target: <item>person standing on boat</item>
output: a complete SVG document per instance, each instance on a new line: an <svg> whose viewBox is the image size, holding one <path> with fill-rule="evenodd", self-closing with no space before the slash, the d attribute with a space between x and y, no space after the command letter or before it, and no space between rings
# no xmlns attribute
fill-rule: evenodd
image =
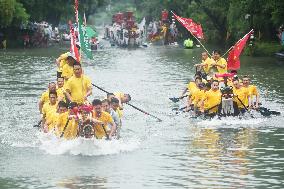
<svg viewBox="0 0 284 189"><path fill-rule="evenodd" d="M62 73L61 76L64 77L65 81L69 81L67 80L69 79L73 76L74 72L73 70L73 66L75 63L79 63L74 59L76 58L72 55L70 56L68 56L67 59L67 64L64 65L62 69Z"/></svg>
<svg viewBox="0 0 284 189"><path fill-rule="evenodd" d="M212 66L212 64L216 63L213 61L215 60L213 60L209 57L207 52L202 52L201 56L202 62L201 64L195 64L195 68L196 66L199 70L203 69L206 74L211 76L212 77L213 77L212 73L209 72Z"/></svg>
<svg viewBox="0 0 284 189"><path fill-rule="evenodd" d="M65 64L67 64L68 60L67 62L67 59L70 54L71 57L71 53L69 52L67 52L62 54L55 60L57 61L55 61L58 68L57 71L57 77L61 77L62 73L62 69Z"/></svg>
<svg viewBox="0 0 284 189"><path fill-rule="evenodd" d="M91 95L92 93L92 87L90 78L83 74L82 72L82 68L80 63L76 62L73 66L74 74L67 82L65 87L66 91L66 95L67 99L71 102L75 102L79 105L80 105L84 104L87 100L87 97Z"/></svg>
<svg viewBox="0 0 284 189"><path fill-rule="evenodd" d="M218 106L220 105L221 101L221 97L222 95L220 90L219 89L219 82L218 80L214 80L211 85L211 89L210 90L205 92L204 95L204 96L201 102L200 111L209 115L216 115L218 112Z"/></svg>
<svg viewBox="0 0 284 189"><path fill-rule="evenodd" d="M48 90L43 93L42 93L38 106L39 104L39 109L41 115L42 113L42 109L45 103L49 102L49 93L52 92L56 92L56 84L54 82L50 82L52 83L49 83L48 88Z"/></svg>
<svg viewBox="0 0 284 189"><path fill-rule="evenodd" d="M213 53L213 58L215 62L211 64L211 69L213 69L211 72L209 69L209 72L222 73L227 73L227 61L223 58L221 57L220 52L219 50L215 50Z"/></svg>
<svg viewBox="0 0 284 189"><path fill-rule="evenodd" d="M44 131L45 132L51 131L49 130L52 128L49 128L50 123L52 123L52 118L53 114L55 114L57 110L57 95L56 91L50 91L49 94L49 102L48 102L43 105L42 112L42 124Z"/></svg>
<svg viewBox="0 0 284 189"><path fill-rule="evenodd" d="M242 80L243 84L243 87L247 88L249 90L250 100L251 100L250 104L253 108L258 109L259 107L259 93L256 86L250 84L250 80L249 76L243 76ZM254 100L255 98L255 102Z"/></svg>
<svg viewBox="0 0 284 189"><path fill-rule="evenodd" d="M113 120L110 114L109 113L102 110L102 104L101 100L97 99L94 99L92 103L92 104L94 108L93 115L91 119L92 122L95 123L94 129L95 131L96 138L101 139L104 137L110 138L113 136L114 136L116 129L116 125ZM108 125L112 126L111 127L111 129L109 129Z"/></svg>
<svg viewBox="0 0 284 189"><path fill-rule="evenodd" d="M235 109L234 111L237 112L241 111L240 112L244 113L249 106L250 108L250 93L248 88L244 87L240 84L239 79L233 79L233 88L234 100L237 104L238 110Z"/></svg>

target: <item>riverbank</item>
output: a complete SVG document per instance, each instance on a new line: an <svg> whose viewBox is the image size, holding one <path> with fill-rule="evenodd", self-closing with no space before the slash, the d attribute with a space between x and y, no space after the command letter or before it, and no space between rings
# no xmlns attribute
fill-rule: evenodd
<svg viewBox="0 0 284 189"><path fill-rule="evenodd" d="M251 46L247 46L245 50L244 51L244 55L251 56L274 56L275 52L276 53L284 50L284 46L277 42L256 42Z"/></svg>

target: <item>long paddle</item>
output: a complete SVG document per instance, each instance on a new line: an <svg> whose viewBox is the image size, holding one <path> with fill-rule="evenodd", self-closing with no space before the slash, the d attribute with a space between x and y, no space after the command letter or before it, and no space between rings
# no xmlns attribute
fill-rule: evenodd
<svg viewBox="0 0 284 189"><path fill-rule="evenodd" d="M34 127L40 127L41 123L42 123L42 119L38 122L39 123L33 126Z"/></svg>
<svg viewBox="0 0 284 189"><path fill-rule="evenodd" d="M277 111L273 111L264 107L259 107L259 108L255 110L259 111L262 116L279 115L281 114L281 113Z"/></svg>
<svg viewBox="0 0 284 189"><path fill-rule="evenodd" d="M100 124L102 127L106 136L106 139L109 140L110 140L109 135L108 136L107 132L104 127L104 124Z"/></svg>
<svg viewBox="0 0 284 189"><path fill-rule="evenodd" d="M68 125L70 119L67 117L67 121L61 134L60 137L61 139L64 135L64 133Z"/></svg>
<svg viewBox="0 0 284 189"><path fill-rule="evenodd" d="M157 119L159 121L163 121L161 119L143 110L127 102L126 104L143 113ZM109 94L111 93L107 91L96 85L92 83L93 86L104 92L108 94Z"/></svg>
<svg viewBox="0 0 284 189"><path fill-rule="evenodd" d="M189 96L187 95L183 95L185 96L177 97L173 97L169 98L170 100L174 102L174 103L179 102L179 100L183 99L184 98Z"/></svg>
<svg viewBox="0 0 284 189"><path fill-rule="evenodd" d="M248 108L247 108L237 95L236 96L237 98L246 111L249 112Z"/></svg>

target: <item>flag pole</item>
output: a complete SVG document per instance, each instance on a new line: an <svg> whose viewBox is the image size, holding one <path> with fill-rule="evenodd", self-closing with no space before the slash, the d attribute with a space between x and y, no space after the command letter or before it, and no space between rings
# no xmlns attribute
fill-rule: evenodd
<svg viewBox="0 0 284 189"><path fill-rule="evenodd" d="M234 44L236 44L241 41L241 40L245 38L246 35L250 34L253 30L252 28L251 30L240 39ZM236 45L234 45L230 47L221 57L223 57Z"/></svg>
<svg viewBox="0 0 284 189"><path fill-rule="evenodd" d="M190 33L199 43L208 54L211 58L212 56L209 52L197 37L193 35L191 31L188 30ZM180 23L180 20L179 20L177 15L172 11L171 12L176 18Z"/></svg>

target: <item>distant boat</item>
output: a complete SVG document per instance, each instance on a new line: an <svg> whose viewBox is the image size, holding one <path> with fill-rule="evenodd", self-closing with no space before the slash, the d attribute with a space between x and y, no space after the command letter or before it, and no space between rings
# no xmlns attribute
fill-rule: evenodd
<svg viewBox="0 0 284 189"><path fill-rule="evenodd" d="M276 56L277 60L282 61L284 61L284 51L276 53L275 54L275 58Z"/></svg>

